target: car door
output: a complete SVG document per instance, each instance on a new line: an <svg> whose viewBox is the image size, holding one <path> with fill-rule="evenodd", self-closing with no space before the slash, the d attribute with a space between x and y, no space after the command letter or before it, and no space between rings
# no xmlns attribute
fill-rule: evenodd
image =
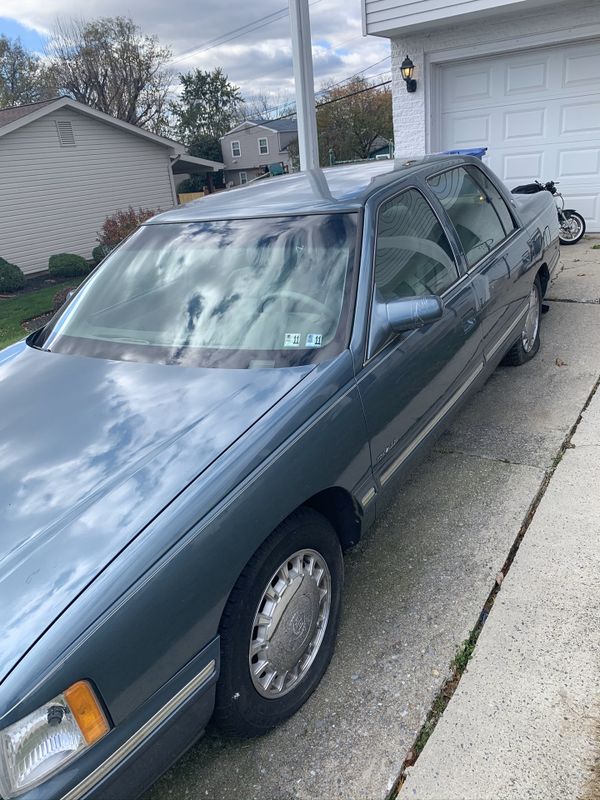
<svg viewBox="0 0 600 800"><path fill-rule="evenodd" d="M370 440L373 468L378 488L385 487L421 443L466 392L482 371L481 336L476 310L476 298L469 278L461 274L451 245L440 221L422 191L415 186L381 203L376 215L372 272L372 303L388 302L398 298L434 295L442 297L445 307L441 319L416 330L394 336L375 352L367 350L363 368L356 374ZM372 313L370 334L376 323Z"/></svg>
<svg viewBox="0 0 600 800"><path fill-rule="evenodd" d="M527 233L520 228L499 190L485 173L473 164L449 169L428 178L428 186L449 217L462 248L477 300L477 307L481 319L485 358L491 360L502 351L502 347L517 330L527 308L527 299L530 289L521 278L531 263Z"/></svg>

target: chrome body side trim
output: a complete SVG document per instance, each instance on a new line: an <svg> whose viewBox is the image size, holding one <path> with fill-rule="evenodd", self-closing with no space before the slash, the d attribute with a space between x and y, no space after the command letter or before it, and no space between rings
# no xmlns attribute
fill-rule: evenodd
<svg viewBox="0 0 600 800"><path fill-rule="evenodd" d="M414 451L419 445L458 401L474 382L484 369L484 364L482 361L476 369L448 401L444 405L423 429L413 441L385 470L381 475L381 485L384 486L402 464Z"/></svg>
<svg viewBox="0 0 600 800"><path fill-rule="evenodd" d="M202 684L206 682L214 675L216 666L214 658L191 680L178 691L171 699L140 727L140 729L111 754L107 759L94 770L83 780L63 796L61 800L79 800L135 750L145 739L198 689Z"/></svg>
<svg viewBox="0 0 600 800"><path fill-rule="evenodd" d="M376 492L375 488L371 487L360 501L361 506L364 508L372 501L375 496Z"/></svg>

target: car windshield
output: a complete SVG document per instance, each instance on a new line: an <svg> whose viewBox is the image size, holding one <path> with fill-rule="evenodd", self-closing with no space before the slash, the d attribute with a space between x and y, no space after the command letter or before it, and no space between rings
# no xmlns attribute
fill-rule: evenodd
<svg viewBox="0 0 600 800"><path fill-rule="evenodd" d="M288 217L184 223L155 223L143 226L105 260L80 289L70 303L56 315L31 344L47 350L121 360L144 361L191 366L268 367L313 363L336 354L347 346L352 314L352 278L356 233L356 214L332 214Z"/></svg>

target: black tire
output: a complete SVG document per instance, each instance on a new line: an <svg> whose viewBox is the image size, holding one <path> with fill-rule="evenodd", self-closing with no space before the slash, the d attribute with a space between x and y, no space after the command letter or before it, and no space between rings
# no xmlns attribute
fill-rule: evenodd
<svg viewBox="0 0 600 800"><path fill-rule="evenodd" d="M579 242L585 234L586 230L585 220L578 212L572 211L565 211L564 214L567 219L571 219L575 222L574 229L574 233L567 238L564 238L562 231L562 225L559 231L559 240L561 245L573 245Z"/></svg>
<svg viewBox="0 0 600 800"><path fill-rule="evenodd" d="M261 546L244 569L231 593L223 614L219 631L221 642L221 668L216 693L214 721L223 732L238 736L249 737L263 734L294 714L315 690L327 668L333 654L340 613L343 582L343 561L339 539L330 523L320 514L310 508L301 508L284 521ZM321 625L322 635L315 627L322 599L314 599L321 594L312 584L316 581L306 573L298 585L308 587L305 592L307 605L282 604L286 611L273 628L283 639L269 641L269 646L276 655L294 658L301 652L300 660L310 654L313 659L296 683L277 696L263 696L256 687L250 672L250 643L255 641L259 628L254 625L259 606L263 607L264 594L277 578L277 570L286 563L289 570L292 555L304 550L313 551L327 564L330 582L328 619ZM311 636L322 636L319 645L310 650ZM302 592L290 591L291 596L303 602ZM281 668L274 685L280 680L286 668ZM302 564L310 564L308 554ZM307 598L312 591L311 605Z"/></svg>
<svg viewBox="0 0 600 800"><path fill-rule="evenodd" d="M525 330L529 314L526 318L523 329L519 336L518 340L507 353L502 360L502 364L508 366L519 366L529 361L534 358L538 351L540 346L540 335L542 308L542 291L540 278L537 274L531 291L536 291L537 295L537 321L536 332L532 342L526 342Z"/></svg>

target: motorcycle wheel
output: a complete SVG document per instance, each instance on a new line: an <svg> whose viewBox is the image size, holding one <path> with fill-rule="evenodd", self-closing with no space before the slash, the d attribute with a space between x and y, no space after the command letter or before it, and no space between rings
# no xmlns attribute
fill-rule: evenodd
<svg viewBox="0 0 600 800"><path fill-rule="evenodd" d="M559 239L561 245L573 245L580 241L586 230L585 222L582 216L578 213L574 211L564 211L564 221L560 224Z"/></svg>

